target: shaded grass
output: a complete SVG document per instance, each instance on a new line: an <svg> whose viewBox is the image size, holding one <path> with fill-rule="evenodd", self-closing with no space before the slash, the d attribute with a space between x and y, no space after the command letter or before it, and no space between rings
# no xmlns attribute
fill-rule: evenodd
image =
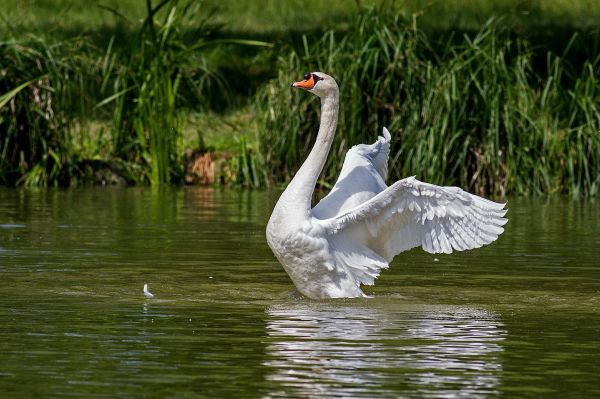
<svg viewBox="0 0 600 399"><path fill-rule="evenodd" d="M155 6L147 0L147 15L141 24L136 41L126 51L118 50L112 55L109 47L105 59L106 68L105 81L112 81L114 93L105 99L101 105L116 99L116 105L113 115L113 134L115 153L117 157L148 165L148 176L142 176L141 181L148 181L155 185L181 180L183 174L180 157L181 125L181 117L176 106L187 60L192 54L187 44L183 41L180 28L191 9L192 3L178 4L175 0L165 14L157 15L170 2L162 2ZM118 60L119 65L113 67L114 60Z"/></svg>
<svg viewBox="0 0 600 399"><path fill-rule="evenodd" d="M98 48L85 35L64 41L34 36L21 41L14 39L1 44L0 55L3 61L1 93L5 93L0 110L0 137L3 144L0 154L0 174L5 184L46 185L69 185L81 177L89 177L89 167L102 167L121 176L129 183L163 184L183 181L182 110L188 107L205 107L208 92L215 96L226 92L224 82L208 70L202 49L217 41L208 37L209 29L205 29L207 16L199 6L200 2L167 0L154 5L147 0L147 17L134 25L138 29L126 46L117 46L113 36L105 48ZM96 137L97 152L89 158L80 150L90 147L92 136ZM112 119L112 127L107 123L93 135L90 126L107 119ZM262 43L228 39L218 42L231 44L258 45ZM125 19L115 10L111 10L120 19ZM107 143L105 130L110 137Z"/></svg>
<svg viewBox="0 0 600 399"><path fill-rule="evenodd" d="M296 0L259 2L245 1L207 1L188 18L180 8L169 23L170 7L165 7L148 26L146 4L137 0L87 2L68 0L16 2L4 0L0 35L11 37L0 49L4 58L0 94L43 75L43 83L28 84L15 98L19 119L8 105L0 109L3 146L0 173L4 184L70 184L96 178L94 170L103 169L124 179L129 183L181 182L182 149L189 147L222 150L232 154L230 182L253 187L289 180L309 148L316 129L316 101L288 92L287 84L308 70L323 69L342 80L343 120L328 174L322 177L323 187L332 183L346 149L352 144L371 141L382 124L389 124L397 138L393 171L396 176L415 173L434 182L460 184L474 191L504 193L559 192L594 195L597 191L597 164L598 44L597 23L600 7L593 1L431 1L409 0L356 19L362 7L379 1L325 1L316 6ZM194 48L194 42L237 38L258 38L277 44L272 50L228 45ZM35 103L35 88L49 98L54 117L42 119L43 102ZM41 55L24 63L15 62L24 47L32 47ZM505 17L480 29L490 16L499 14ZM33 133L26 139L17 132L30 125ZM27 38L24 32L38 32L37 38ZM260 120L248 122L256 113ZM171 1L181 7L188 3ZM103 4L104 11L92 5Z"/></svg>
<svg viewBox="0 0 600 399"><path fill-rule="evenodd" d="M245 32L255 37L266 35L274 36L296 31L334 30L343 31L350 27L360 8L384 4L395 8L387 12L391 14L401 13L407 20L416 14L420 20L420 26L429 33L434 30L477 30L492 16L506 16L521 33L538 31L544 26L549 31L558 27L569 27L573 29L595 28L600 14L600 6L596 0L493 0L404 0L400 2L377 0L286 0L282 1L272 0L259 1L251 0L206 0L201 3L205 10L216 10L210 19L213 25L223 25L223 32ZM101 32L121 25L123 21L114 18L112 14L101 11L98 6L115 10L127 18L131 24L146 18L146 2L135 0L3 0L0 15L4 23L0 28L0 33L6 34L10 30L18 34L29 33L73 37L75 32L82 33Z"/></svg>
<svg viewBox="0 0 600 399"><path fill-rule="evenodd" d="M83 93L86 89L82 70L77 67L78 62L84 62L90 49L78 39L52 44L40 39L27 37L21 40L8 40L0 43L0 61L2 77L0 81L0 93L12 94L5 97L4 106L0 108L0 181L5 184L45 185L49 180L64 185L77 172L72 169L74 155L71 150L72 140L71 132L74 126L69 110L86 108ZM22 88L19 92L8 93L17 86Z"/></svg>
<svg viewBox="0 0 600 399"><path fill-rule="evenodd" d="M571 194L597 195L600 182L600 89L599 85L600 57L585 61L580 71L551 52L546 52L547 66L541 74L532 69L532 50L528 42L507 29L503 20L490 20L476 35L465 35L459 42L454 38L434 43L420 30L415 19L408 21L401 16L389 17L379 10L371 10L357 20L356 25L346 34L326 33L320 40L309 44L306 39L304 49L279 58L279 76L258 100L257 106L263 105L264 129L259 154L264 154L271 182L289 180L306 156L317 132L318 114L318 99L291 91L286 87L304 71L323 70L338 78L341 84L341 107L338 131L322 180L327 186L333 183L339 172L345 153L352 144L374 141L383 126L388 126L395 137L391 151L390 170L392 180L415 174L420 178L438 184L459 185L477 193L516 194L566 192Z"/></svg>

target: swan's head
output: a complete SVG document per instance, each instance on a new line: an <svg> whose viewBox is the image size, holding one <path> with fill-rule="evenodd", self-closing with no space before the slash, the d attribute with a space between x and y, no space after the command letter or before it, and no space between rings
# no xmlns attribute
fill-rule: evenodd
<svg viewBox="0 0 600 399"><path fill-rule="evenodd" d="M312 93L320 97L324 97L334 92L339 92L338 86L334 78L322 72L307 72L304 76L304 80L292 83L292 87L300 88Z"/></svg>

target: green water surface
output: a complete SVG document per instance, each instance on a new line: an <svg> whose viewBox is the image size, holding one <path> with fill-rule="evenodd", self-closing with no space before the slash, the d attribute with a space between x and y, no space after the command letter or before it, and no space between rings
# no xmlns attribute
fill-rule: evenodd
<svg viewBox="0 0 600 399"><path fill-rule="evenodd" d="M430 255L418 249L399 255L373 286L364 290L374 298L364 299L313 301L300 297L265 243L264 228L277 196L273 193L203 189L136 189L95 188L71 190L0 190L0 397L146 397L192 398L196 397L367 398L592 398L600 396L600 202L563 199L510 199L509 222L501 239L486 248L449 255ZM156 297L146 299L141 290L146 282Z"/></svg>

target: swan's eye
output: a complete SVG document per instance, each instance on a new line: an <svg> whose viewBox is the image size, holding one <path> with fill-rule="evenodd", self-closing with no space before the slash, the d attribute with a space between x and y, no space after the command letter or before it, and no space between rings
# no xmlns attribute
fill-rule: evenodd
<svg viewBox="0 0 600 399"><path fill-rule="evenodd" d="M304 78L305 80L309 80L311 77L311 73L307 73L309 72L305 73Z"/></svg>

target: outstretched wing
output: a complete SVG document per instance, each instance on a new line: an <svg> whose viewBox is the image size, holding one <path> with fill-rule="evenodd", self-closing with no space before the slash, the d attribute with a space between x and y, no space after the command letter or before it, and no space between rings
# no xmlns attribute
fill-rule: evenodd
<svg viewBox="0 0 600 399"><path fill-rule="evenodd" d="M387 188L385 181L387 174L387 168L391 135L387 129L383 127L383 137L379 137L375 143L368 145L363 144L352 147L347 153L338 179L329 194L320 201L311 211L314 217L321 219L327 219L345 213L370 199Z"/></svg>
<svg viewBox="0 0 600 399"><path fill-rule="evenodd" d="M352 271L356 269L357 283L372 284L374 278L398 253L420 246L426 251L432 253L450 253L454 250L460 251L480 247L495 241L504 230L502 226L506 223L504 204L497 203L468 193L457 187L442 187L424 183L411 177L397 182L369 200L349 211L321 222L333 242L350 242L354 245L345 244L345 248L354 248L343 255L349 259L371 258L371 262L346 262L341 258L336 260ZM359 278L367 272L369 278Z"/></svg>

